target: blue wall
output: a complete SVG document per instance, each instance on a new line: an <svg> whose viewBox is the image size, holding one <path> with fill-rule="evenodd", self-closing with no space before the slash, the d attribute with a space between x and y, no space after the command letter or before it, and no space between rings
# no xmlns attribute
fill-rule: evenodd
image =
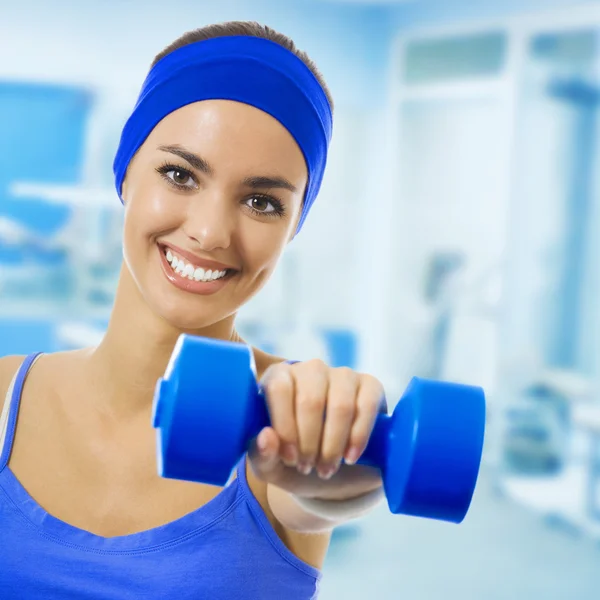
<svg viewBox="0 0 600 600"><path fill-rule="evenodd" d="M71 86L41 83L26 83L0 80L0 187L0 213L22 223L31 231L44 236L53 234L64 225L70 213L69 207L48 204L35 198L25 199L12 197L9 187L15 182L67 184L76 183L80 177L83 161L87 120L92 102L92 95L84 90Z"/></svg>

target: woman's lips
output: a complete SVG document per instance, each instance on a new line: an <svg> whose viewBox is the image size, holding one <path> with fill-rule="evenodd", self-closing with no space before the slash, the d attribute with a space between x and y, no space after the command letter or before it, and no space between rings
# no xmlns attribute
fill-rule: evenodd
<svg viewBox="0 0 600 600"><path fill-rule="evenodd" d="M222 290L237 272L234 270L228 270L224 277L219 279L206 282L191 280L180 273L175 272L167 260L164 248L157 244L161 263L162 270L169 281L176 287L184 291L201 295L210 295Z"/></svg>
<svg viewBox="0 0 600 600"><path fill-rule="evenodd" d="M206 270L216 270L220 271L225 270L238 270L229 265L201 258L192 253L182 249L169 243L159 243L158 245L166 251L168 249L179 258L183 258L189 263L197 267L203 268Z"/></svg>

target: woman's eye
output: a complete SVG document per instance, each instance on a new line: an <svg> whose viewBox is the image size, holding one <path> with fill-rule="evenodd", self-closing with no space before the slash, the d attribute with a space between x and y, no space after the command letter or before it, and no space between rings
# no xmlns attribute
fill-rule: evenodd
<svg viewBox="0 0 600 600"><path fill-rule="evenodd" d="M269 213L274 212L275 209L272 203L267 198L259 197L252 197L248 199L251 208L256 211L262 213ZM270 206L271 210L266 210Z"/></svg>
<svg viewBox="0 0 600 600"><path fill-rule="evenodd" d="M193 179L189 173L183 170L175 169L168 170L165 174L177 185L183 187L188 187L192 188L195 187L195 183Z"/></svg>

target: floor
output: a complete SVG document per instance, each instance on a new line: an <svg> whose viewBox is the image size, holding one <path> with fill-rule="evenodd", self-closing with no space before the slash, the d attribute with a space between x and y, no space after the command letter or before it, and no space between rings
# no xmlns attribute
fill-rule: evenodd
<svg viewBox="0 0 600 600"><path fill-rule="evenodd" d="M490 476L482 472L469 514L462 525L456 525L391 515L385 505L355 525L343 527L335 533L324 571L319 600L376 600L555 600L598 600L600 596L600 546L576 531L557 524L549 523L536 514L495 493Z"/></svg>

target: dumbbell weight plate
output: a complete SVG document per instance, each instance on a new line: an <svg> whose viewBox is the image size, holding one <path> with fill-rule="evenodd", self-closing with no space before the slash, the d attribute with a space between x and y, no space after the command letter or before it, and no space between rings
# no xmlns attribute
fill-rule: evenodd
<svg viewBox="0 0 600 600"><path fill-rule="evenodd" d="M178 339L164 376L156 385L153 407L153 425L157 430L157 459L159 476L223 486L227 483L246 450L245 441L256 435L256 423L264 422L266 407L264 403L253 403L245 401L248 396L257 394L256 367L251 349L245 345L182 334Z"/></svg>

